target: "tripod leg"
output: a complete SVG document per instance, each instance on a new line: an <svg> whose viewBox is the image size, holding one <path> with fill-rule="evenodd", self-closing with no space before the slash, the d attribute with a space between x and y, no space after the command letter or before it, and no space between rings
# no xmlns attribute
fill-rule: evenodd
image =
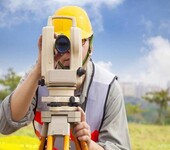
<svg viewBox="0 0 170 150"><path fill-rule="evenodd" d="M81 147L82 150L88 150L88 146L86 142L85 141L81 141L80 143Z"/></svg>
<svg viewBox="0 0 170 150"><path fill-rule="evenodd" d="M73 128L71 128L71 130L73 137L76 149L77 150L88 150L88 146L86 142L84 141L80 141L75 137L73 132Z"/></svg>
<svg viewBox="0 0 170 150"><path fill-rule="evenodd" d="M79 141L78 140L78 139L73 136L74 137L75 147L76 145L76 150L81 150Z"/></svg>
<svg viewBox="0 0 170 150"><path fill-rule="evenodd" d="M63 144L64 150L69 150L69 141L70 143L69 137L70 139L69 135L65 135L64 138L64 146Z"/></svg>
<svg viewBox="0 0 170 150"><path fill-rule="evenodd" d="M75 147L76 145L76 150L88 150L88 147L86 142L84 141L79 141L76 137L72 136L74 137Z"/></svg>
<svg viewBox="0 0 170 150"><path fill-rule="evenodd" d="M53 150L54 144L54 137L51 135L50 134L47 138L47 150Z"/></svg>
<svg viewBox="0 0 170 150"><path fill-rule="evenodd" d="M42 136L40 142L39 150L44 150L46 145L46 139L47 135L48 125L47 123L44 123L42 129Z"/></svg>
<svg viewBox="0 0 170 150"><path fill-rule="evenodd" d="M41 137L41 142L40 143L39 150L44 150L44 149L46 142L46 137Z"/></svg>

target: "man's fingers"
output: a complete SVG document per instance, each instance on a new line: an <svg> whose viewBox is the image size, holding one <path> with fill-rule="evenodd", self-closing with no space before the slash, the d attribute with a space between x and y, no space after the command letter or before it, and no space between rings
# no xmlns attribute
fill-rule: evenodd
<svg viewBox="0 0 170 150"><path fill-rule="evenodd" d="M81 122L85 122L86 121L86 117L85 113L81 107L78 107L78 111L82 112L81 113Z"/></svg>
<svg viewBox="0 0 170 150"><path fill-rule="evenodd" d="M57 39L58 37L58 36L55 32L54 34L54 38Z"/></svg>
<svg viewBox="0 0 170 150"><path fill-rule="evenodd" d="M42 36L41 34L38 40L38 45L40 51L42 48Z"/></svg>
<svg viewBox="0 0 170 150"><path fill-rule="evenodd" d="M77 137L84 136L85 136L85 135L90 137L91 135L89 128L82 128L82 129L77 131L76 134Z"/></svg>

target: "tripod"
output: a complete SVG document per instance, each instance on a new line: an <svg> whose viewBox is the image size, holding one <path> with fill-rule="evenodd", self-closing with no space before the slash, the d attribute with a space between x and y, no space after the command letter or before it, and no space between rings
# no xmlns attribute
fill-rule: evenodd
<svg viewBox="0 0 170 150"><path fill-rule="evenodd" d="M69 145L70 135L70 127L81 121L81 112L77 111L77 107L80 101L79 98L74 96L74 92L77 86L83 82L81 77L85 72L82 67L82 51L81 30L76 27L76 19L73 17L64 16L52 17L50 16L48 20L48 25L43 28L42 47L42 52L41 73L43 85L47 86L50 95L46 97L42 97L42 102L47 103L49 110L41 112L43 125L41 136L42 135L41 141L40 145L39 150L44 150L45 146L47 150L53 150L54 146L54 140L57 140L57 137L62 136L64 140L63 145L63 150L69 150L70 144ZM71 34L70 41L71 45L70 52L71 53L70 60L70 69L56 69L54 64L54 48L54 44L56 39L54 39L54 28L52 25L52 19L67 19L72 20L72 26L70 30L70 36ZM76 150L88 150L88 145L84 142L79 142L78 139L74 138L75 143L76 147ZM61 52L58 50L59 54ZM64 45L65 47L65 42Z"/></svg>
<svg viewBox="0 0 170 150"><path fill-rule="evenodd" d="M79 111L77 111L78 99L79 101L78 97L70 96L72 97L45 97L43 98L43 102L48 102L50 98L50 102L51 101L48 105L50 106L50 110L48 111L43 111L42 114L42 120L44 123L42 131L42 136L41 143L39 149L39 150L43 150L46 143L46 149L49 150L53 150L54 146L54 141L57 136L63 136L64 141L63 144L63 150L69 150L70 131L70 127L75 124L81 121L81 119L80 121L81 115ZM84 142L79 142L74 136L75 147L76 145L76 150L88 150L87 144ZM62 88L62 90L63 92L68 90L69 88L64 90L64 88ZM52 90L56 89L57 91L61 88L55 88ZM69 103L68 101L67 99L69 99ZM62 106L60 106L61 104L62 102ZM47 142L46 140L47 138Z"/></svg>

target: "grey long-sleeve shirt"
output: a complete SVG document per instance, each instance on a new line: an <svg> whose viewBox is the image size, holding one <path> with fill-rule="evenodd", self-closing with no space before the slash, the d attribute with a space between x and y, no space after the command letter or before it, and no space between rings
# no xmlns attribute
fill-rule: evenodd
<svg viewBox="0 0 170 150"><path fill-rule="evenodd" d="M99 135L99 140L98 144L102 146L105 150L129 150L131 149L128 128L126 113L124 103L124 101L121 89L119 84L117 80L116 80L112 83L107 100L105 114L102 126L101 127ZM12 94L8 96L7 96L0 106L0 133L5 134L9 134L14 132L22 127L27 125L33 120L34 116L33 107L34 109L36 99L33 99L32 104L29 110L24 118L18 122L14 122L11 117L11 113L10 104L11 99L10 98ZM87 73L82 92L81 93L80 98L82 105L85 100L85 98L87 94L88 86L90 82L92 74L92 65L93 64L89 63L87 69Z"/></svg>

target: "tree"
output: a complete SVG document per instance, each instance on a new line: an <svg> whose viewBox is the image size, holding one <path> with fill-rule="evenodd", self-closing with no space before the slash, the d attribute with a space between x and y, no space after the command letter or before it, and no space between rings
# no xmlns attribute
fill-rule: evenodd
<svg viewBox="0 0 170 150"><path fill-rule="evenodd" d="M159 108L158 117L158 123L159 123L163 124L164 122L164 118L163 114L166 110L168 106L168 101L170 101L170 99L169 90L167 89L168 90L163 90L151 92L146 93L145 96L143 96L144 99L152 103L154 103L158 104Z"/></svg>
<svg viewBox="0 0 170 150"><path fill-rule="evenodd" d="M144 122L144 117L143 119L142 112L145 111L141 108L140 104L135 104L127 103L126 105L126 109L128 122L139 122L137 123L142 122Z"/></svg>
<svg viewBox="0 0 170 150"><path fill-rule="evenodd" d="M14 68L9 68L6 75L5 75L1 78L0 79L0 83L1 87L0 92L0 100L2 100L15 89L19 82L21 78L21 76L17 75L13 69Z"/></svg>

